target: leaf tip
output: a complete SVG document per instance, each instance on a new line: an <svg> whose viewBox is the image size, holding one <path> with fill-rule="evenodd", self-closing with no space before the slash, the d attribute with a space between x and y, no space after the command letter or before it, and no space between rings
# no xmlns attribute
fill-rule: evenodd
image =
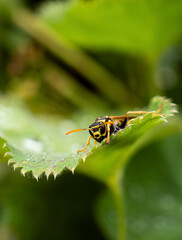
<svg viewBox="0 0 182 240"><path fill-rule="evenodd" d="M54 175L53 173L54 179L55 181L57 177L57 173L55 173Z"/></svg>
<svg viewBox="0 0 182 240"><path fill-rule="evenodd" d="M49 177L51 173L50 171L46 174L47 182L49 179Z"/></svg>
<svg viewBox="0 0 182 240"><path fill-rule="evenodd" d="M21 172L24 177L26 173L26 172L23 168L21 171Z"/></svg>
<svg viewBox="0 0 182 240"><path fill-rule="evenodd" d="M34 177L37 181L38 183L39 176L38 175L34 175Z"/></svg>
<svg viewBox="0 0 182 240"><path fill-rule="evenodd" d="M4 155L5 158L7 156L11 154L8 152L7 151Z"/></svg>
<svg viewBox="0 0 182 240"><path fill-rule="evenodd" d="M2 148L4 148L8 146L6 145L8 144L4 143Z"/></svg>

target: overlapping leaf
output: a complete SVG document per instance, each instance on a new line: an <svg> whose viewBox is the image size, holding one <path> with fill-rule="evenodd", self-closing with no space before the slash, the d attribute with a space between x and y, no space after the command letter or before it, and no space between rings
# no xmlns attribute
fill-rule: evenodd
<svg viewBox="0 0 182 240"><path fill-rule="evenodd" d="M180 23L182 18L181 15L182 5L181 1L176 1L164 0L160 1L152 0L139 1L141 0L130 1L126 0L122 1L117 1L110 0L106 1L76 1L72 6L64 3L52 3L42 8L41 16L46 23L61 37L68 39L72 42L87 49L126 51L132 53L132 54L138 52L143 55L146 54L154 55L170 44L174 44L178 38L182 36L182 32Z"/></svg>

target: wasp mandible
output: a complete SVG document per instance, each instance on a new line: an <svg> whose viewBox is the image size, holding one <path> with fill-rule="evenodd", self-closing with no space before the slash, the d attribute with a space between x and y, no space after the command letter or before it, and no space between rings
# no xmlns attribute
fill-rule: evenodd
<svg viewBox="0 0 182 240"><path fill-rule="evenodd" d="M105 139L106 139L106 143L109 144L111 134L115 134L119 131L122 130L132 122L137 116L149 113L152 113L148 111L128 111L125 115L121 116L102 116L97 118L94 123L93 123L88 127L90 128L78 129L72 130L67 132L66 135L67 135L71 133L80 131L89 130L89 132L91 136L88 138L87 143L84 149L80 150L76 153L82 152L86 150L90 142L91 138L100 143ZM153 116L159 115L163 116L164 115L160 113L162 109L162 105L161 104L159 108L157 111L153 111Z"/></svg>

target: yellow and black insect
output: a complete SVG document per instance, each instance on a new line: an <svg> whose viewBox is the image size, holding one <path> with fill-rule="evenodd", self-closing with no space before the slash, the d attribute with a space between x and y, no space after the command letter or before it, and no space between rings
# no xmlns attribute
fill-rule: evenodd
<svg viewBox="0 0 182 240"><path fill-rule="evenodd" d="M72 130L66 133L66 135L70 134L71 133L85 130L89 130L89 132L91 136L88 138L87 143L84 149L83 150L79 150L78 153L86 150L90 142L90 138L95 139L95 141L100 143L101 142L105 139L106 139L106 143L109 144L111 134L115 134L119 131L122 130L131 123L133 119L134 119L139 115L141 115L149 113L148 111L128 111L125 115L121 116L102 116L97 118L94 123L93 123L88 127L90 128L78 129ZM158 113L161 112L162 108L162 105L161 104L158 110L153 112L153 115L164 115Z"/></svg>

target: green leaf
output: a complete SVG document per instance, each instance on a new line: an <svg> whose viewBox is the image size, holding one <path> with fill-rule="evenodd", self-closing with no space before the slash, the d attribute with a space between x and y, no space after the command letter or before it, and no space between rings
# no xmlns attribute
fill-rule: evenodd
<svg viewBox="0 0 182 240"><path fill-rule="evenodd" d="M101 145L93 148L82 155L85 160L86 157L86 164L80 163L78 169L83 172L97 178L102 181L107 182L113 179L116 175L120 169L123 169L130 158L141 146L145 145L147 141L143 142L141 137L151 130L151 133L155 133L154 129L155 126L159 125L159 128L165 128L166 126L162 126L158 123L166 122L168 117L172 115L176 112L176 108L174 104L171 103L169 99L166 99L162 97L154 97L151 101L148 111L150 112L142 117L138 117L132 121L132 123L126 127L123 131L118 132L115 136L112 136L111 140L108 146L104 140ZM165 116L152 114L154 110L155 112L162 104L162 109L161 113ZM161 135L164 137L171 132L166 131L166 134Z"/></svg>
<svg viewBox="0 0 182 240"><path fill-rule="evenodd" d="M38 178L45 171L47 178L51 172L55 176L65 168L71 169L72 173L78 164L79 158L77 155L75 157L71 156L71 149L78 147L81 142L76 136L70 139L63 135L70 128L74 128L74 123L70 120L62 119L62 122L58 117L40 116L35 116L30 112L26 108L22 103L14 99L1 99L0 110L1 115L0 122L0 127L1 133L8 143L2 138L0 138L0 160L5 161L9 160L9 163L13 163L14 168L21 168L22 175L32 170L34 177Z"/></svg>
<svg viewBox="0 0 182 240"><path fill-rule="evenodd" d="M52 173L55 177L59 174L66 168L74 172L74 171L80 161L78 170L87 174L95 177L105 182L114 177L119 169L125 165L130 156L134 153L135 145L142 135L143 135L149 130L160 123L166 121L165 117L161 115L155 115L151 112L141 117L134 119L131 124L114 136L111 136L111 141L109 146L103 141L98 147L94 147L80 154L75 154L83 142L79 135L74 133L72 138L62 135L71 128L74 128L74 122L66 120L60 120L55 117L53 118L46 116L46 118L33 116L22 104L15 101L1 101L0 110L2 116L0 122L1 130L5 138L8 142L7 146L3 151L3 157L9 148L9 153L12 157L8 162L13 164L14 168L21 168L21 173L25 175L25 173L32 171L34 177L38 178L43 172L47 177ZM170 101L160 97L156 97L151 102L150 107L153 111L153 108L158 109L160 104L163 106L162 113L168 116L175 111L175 108ZM85 163L81 160L86 160L86 163ZM78 120L81 119L79 115ZM2 145L6 142L4 141Z"/></svg>
<svg viewBox="0 0 182 240"><path fill-rule="evenodd" d="M136 240L160 240L166 239L171 240L179 238L182 234L181 223L182 219L181 214L181 210L182 194L181 196L182 182L181 171L182 163L181 159L182 153L181 145L182 139L182 122L174 121L165 128L165 132L175 128L178 126L178 130L175 134L171 134L163 139L161 139L162 132L159 128L152 137L149 132L145 135L150 135L150 143L147 147L145 143L135 156L130 158L130 162L125 169L125 172L122 183L120 181L120 189L123 189L124 195L127 235L127 239ZM113 196L110 191L107 190L101 194L96 204L95 215L97 221L102 231L109 240L120 239L122 238L117 238L117 231L118 211ZM142 138L144 143L146 141L146 137ZM123 201L121 196L119 202Z"/></svg>
<svg viewBox="0 0 182 240"><path fill-rule="evenodd" d="M181 23L182 17L181 13L182 9L182 2L177 0L172 1L168 0L147 0L143 1L137 0L133 1L123 0L116 1L110 0L104 1L74 1L72 5L65 3L57 3L57 2L47 6L47 4L43 5L41 12L42 19L60 36L69 40L73 43L87 49L97 49L100 51L108 50L132 53L133 54L139 53L143 55L155 56L167 46L178 42L182 35Z"/></svg>
<svg viewBox="0 0 182 240"><path fill-rule="evenodd" d="M31 154L26 152L22 152L8 145L11 152L11 156L14 157L9 160L9 163L14 163L13 167L16 168L20 167L21 168L21 172L24 176L26 172L28 172L32 171L33 176L38 180L38 178L41 174L45 173L45 174L48 178L50 174L53 174L55 178L58 174L62 172L64 168L67 168L73 172L74 172L79 160L77 157L73 158L74 157L63 157L62 154L49 154L45 153L37 154Z"/></svg>
<svg viewBox="0 0 182 240"><path fill-rule="evenodd" d="M136 155L130 162L126 169L123 189L125 193L125 201L128 235L128 239L135 240L171 240L181 238L182 234L181 221L182 223L181 207L182 197L181 193L182 189L181 180L181 174L182 160L181 162L182 150L181 146L182 138L182 127L181 130L174 134L162 140L156 141L140 151ZM135 173L139 172L139 174Z"/></svg>

